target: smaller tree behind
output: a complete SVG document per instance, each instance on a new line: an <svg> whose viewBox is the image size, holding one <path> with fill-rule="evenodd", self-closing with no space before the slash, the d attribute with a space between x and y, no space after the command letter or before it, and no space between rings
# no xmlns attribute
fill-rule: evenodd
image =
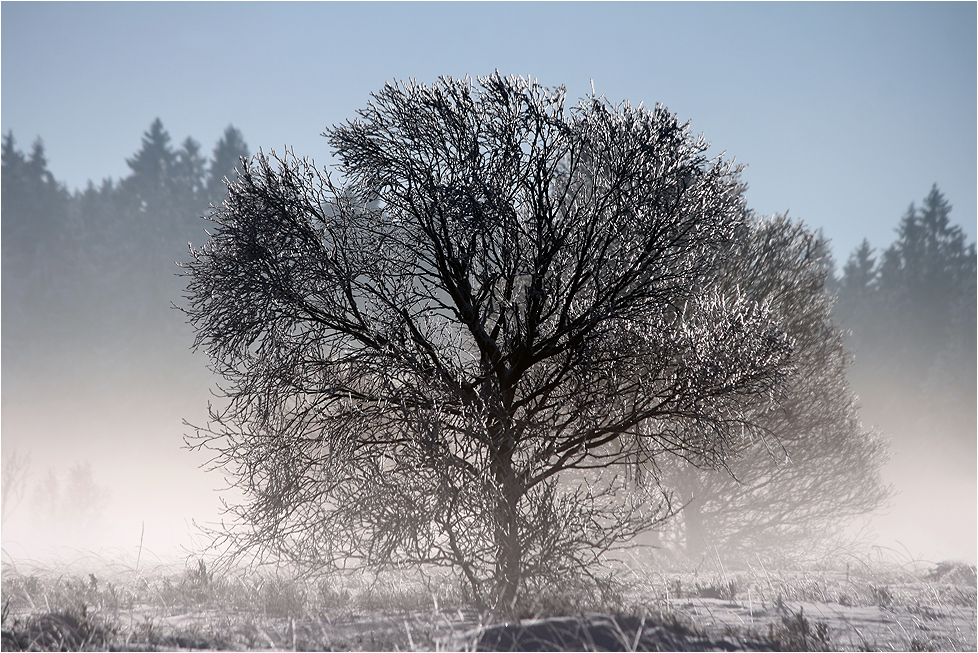
<svg viewBox="0 0 978 653"><path fill-rule="evenodd" d="M770 437L767 447L745 447L730 457L727 470L702 469L680 461L662 469L663 487L675 491L682 509L670 535L694 558L715 547L724 558L745 561L760 553L814 556L846 527L847 519L876 509L889 495L878 472L888 457L883 438L861 426L856 398L846 381L851 357L844 347L845 334L833 322L831 315L832 299L825 291L827 243L802 225L783 217L756 219L739 230L736 251L718 277L724 293L742 293L753 301L770 306L793 340L796 369L789 380L786 393L775 403L758 405L754 419Z"/></svg>

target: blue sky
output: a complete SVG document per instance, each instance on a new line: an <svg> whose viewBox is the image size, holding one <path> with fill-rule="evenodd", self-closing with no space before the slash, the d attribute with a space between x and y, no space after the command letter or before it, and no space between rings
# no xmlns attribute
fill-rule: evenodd
<svg viewBox="0 0 978 653"><path fill-rule="evenodd" d="M2 3L2 131L11 130L23 150L39 135L45 141L51 170L72 188L129 172L124 161L138 149L141 135L158 115L176 143L191 135L209 152L229 122L241 129L252 150L289 147L326 165L329 148L319 134L329 125L351 118L386 81L411 77L427 83L442 75L522 74L548 85L566 85L572 102L589 93L592 78L597 92L614 101L663 103L721 150L747 165L748 201L761 214L789 211L832 238L840 265L864 236L879 248L894 240L894 228L911 201L919 202L936 181L954 207L952 216L973 240L976 232L976 3L970 3L269 3Z"/></svg>

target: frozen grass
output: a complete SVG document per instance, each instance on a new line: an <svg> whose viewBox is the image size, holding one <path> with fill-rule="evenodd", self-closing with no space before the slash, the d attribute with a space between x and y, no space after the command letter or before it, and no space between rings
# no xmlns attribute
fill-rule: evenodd
<svg viewBox="0 0 978 653"><path fill-rule="evenodd" d="M404 577L389 575L370 579L339 577L328 580L299 580L270 573L228 573L216 577L200 559L181 569L165 566L136 570L107 565L99 572L80 573L67 569L3 563L3 649L157 650L182 648L328 650L338 649L371 650L436 649L438 640L450 638L457 627L472 628L479 624L477 614L452 600L451 588L434 582L423 583Z"/></svg>
<svg viewBox="0 0 978 653"><path fill-rule="evenodd" d="M403 573L369 578L348 576L303 580L270 572L212 573L206 562L195 559L185 566L159 564L135 566L94 558L61 567L5 562L2 569L3 650L172 650L176 649L399 650L471 650L493 620L485 612L466 604L452 582ZM577 589L538 598L505 633L523 635L542 628L579 634L552 649L594 648L602 627L622 651L695 641L787 650L976 650L976 583L974 566L851 560L801 571L775 571L758 562L736 570L708 564L677 571L634 562L619 572L620 592L590 595Z"/></svg>
<svg viewBox="0 0 978 653"><path fill-rule="evenodd" d="M787 650L976 650L976 574L974 566L947 562L936 564L890 556L877 556L872 559L851 555L844 559L820 566L798 569L771 569L760 560L737 569L727 568L717 559L683 571L657 569L651 565L632 565L633 580L630 600L688 620L712 632L734 632L750 635L765 635Z"/></svg>

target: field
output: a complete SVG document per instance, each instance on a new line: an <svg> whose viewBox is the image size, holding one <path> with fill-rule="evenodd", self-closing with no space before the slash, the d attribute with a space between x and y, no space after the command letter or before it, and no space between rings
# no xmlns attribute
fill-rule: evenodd
<svg viewBox="0 0 978 653"><path fill-rule="evenodd" d="M391 574L377 577L340 577L300 580L265 572L211 572L204 561L193 559L186 567L134 565L89 557L61 567L6 560L2 570L3 650L177 650L181 649L372 650L703 650L976 650L976 567L949 563L858 562L792 571L773 571L760 562L737 572L716 564L708 570L665 571L648 564L634 564L619 576L623 586L616 594L600 598L577 595L557 596L527 611L520 623L494 624L486 613L463 602L450 582Z"/></svg>

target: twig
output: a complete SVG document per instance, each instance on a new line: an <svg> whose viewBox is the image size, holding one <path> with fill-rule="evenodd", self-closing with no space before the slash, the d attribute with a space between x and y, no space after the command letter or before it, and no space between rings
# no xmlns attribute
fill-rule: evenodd
<svg viewBox="0 0 978 653"><path fill-rule="evenodd" d="M138 576L138 569L141 557L143 547L145 527L145 520L141 524L141 533L139 546L137 555L137 559L135 567L135 570Z"/></svg>

